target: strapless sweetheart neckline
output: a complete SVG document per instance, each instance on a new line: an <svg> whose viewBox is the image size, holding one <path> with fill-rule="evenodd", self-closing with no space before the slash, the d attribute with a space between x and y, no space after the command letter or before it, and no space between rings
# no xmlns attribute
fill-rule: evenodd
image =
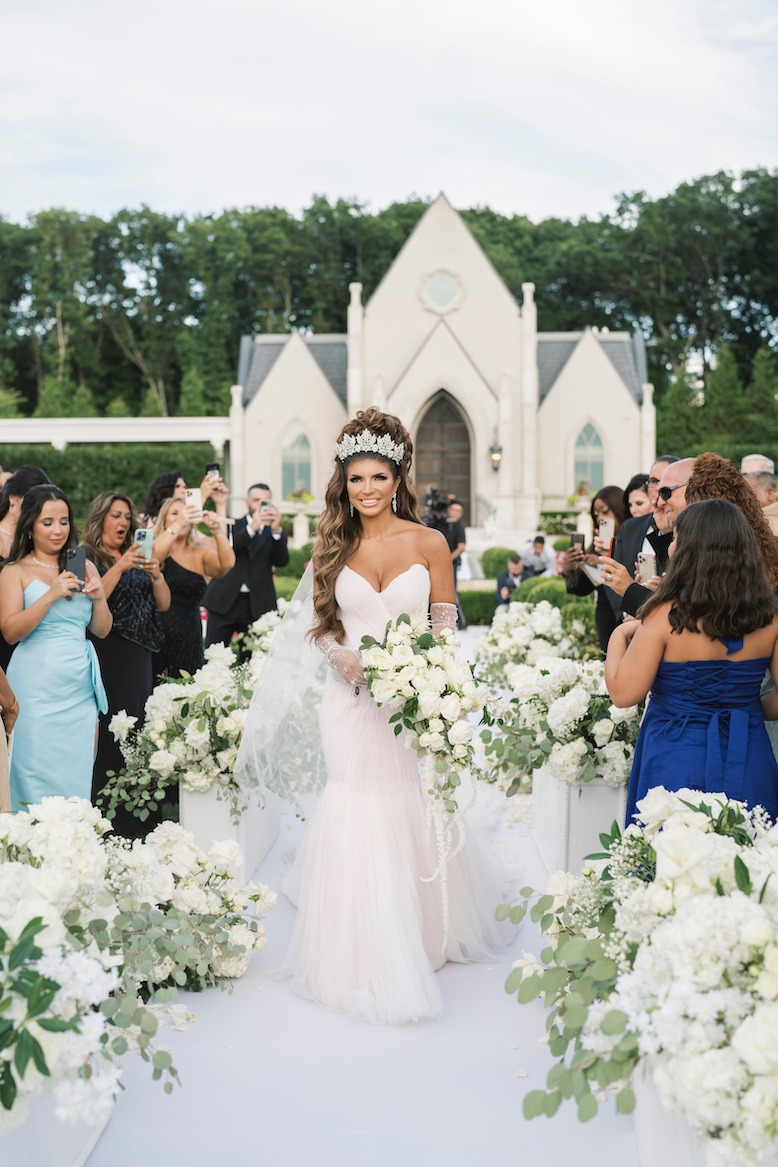
<svg viewBox="0 0 778 1167"><path fill-rule="evenodd" d="M348 564L344 565L345 569L362 580L371 591L378 595L382 595L395 583L406 575L415 568L420 568L426 572L427 570L424 564L418 563L414 563L398 575L394 577L380 590L373 587L365 577L353 569Z"/></svg>

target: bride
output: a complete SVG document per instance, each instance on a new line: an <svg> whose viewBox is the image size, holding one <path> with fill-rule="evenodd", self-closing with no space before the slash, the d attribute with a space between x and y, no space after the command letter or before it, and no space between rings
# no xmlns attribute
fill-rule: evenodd
<svg viewBox="0 0 778 1167"><path fill-rule="evenodd" d="M442 896L435 833L427 831L427 797L418 774L416 756L394 732L387 710L376 705L367 689L358 647L365 633L383 640L387 622L404 612L430 611L433 633L455 628L457 613L450 551L444 536L420 523L411 475L412 440L398 419L371 407L345 425L337 442L335 465L313 554L314 621L311 636L330 664L321 705L320 728L327 779L288 884L299 908L292 939L280 976L288 977L294 990L326 1007L375 1022L396 1023L434 1017L442 1012L442 998L434 972L446 962L484 959L505 944L504 926L496 923L493 911L503 891L501 874L469 826L465 846L447 863L447 897Z"/></svg>

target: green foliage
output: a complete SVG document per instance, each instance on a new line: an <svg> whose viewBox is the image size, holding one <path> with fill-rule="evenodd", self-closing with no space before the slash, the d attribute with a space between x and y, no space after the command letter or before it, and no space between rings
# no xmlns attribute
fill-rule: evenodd
<svg viewBox="0 0 778 1167"><path fill-rule="evenodd" d="M23 399L21 394L12 389L0 387L0 418L15 418L22 415L22 411Z"/></svg>
<svg viewBox="0 0 778 1167"><path fill-rule="evenodd" d="M538 533L561 535L569 535L577 529L578 511L545 511L541 512L537 528Z"/></svg>
<svg viewBox="0 0 778 1167"><path fill-rule="evenodd" d="M89 443L69 447L60 452L47 445L0 445L0 465L11 469L26 464L42 466L52 481L62 488L68 496L77 517L85 516L91 502L103 490L117 490L128 494L140 510L150 481L163 469L178 470L188 482L199 484L203 477L205 464L213 458L213 450L209 443L154 444L133 443L104 445Z"/></svg>
<svg viewBox="0 0 778 1167"><path fill-rule="evenodd" d="M306 564L310 560L312 551L312 543L306 543L299 549L289 548L289 562L287 566L275 569L278 577L292 577L297 583L302 576L305 570Z"/></svg>
<svg viewBox="0 0 778 1167"><path fill-rule="evenodd" d="M493 590L467 589L459 592L459 597L467 625L489 625L493 618L496 606Z"/></svg>
<svg viewBox="0 0 778 1167"><path fill-rule="evenodd" d="M113 398L109 401L105 411L107 417L116 418L122 418L131 416L130 411L123 396L118 396Z"/></svg>
<svg viewBox="0 0 778 1167"><path fill-rule="evenodd" d="M43 378L40 389L34 415L36 417L63 417L68 416L69 400L73 389L59 381L55 376L50 375Z"/></svg>
<svg viewBox="0 0 778 1167"><path fill-rule="evenodd" d="M194 367L190 367L184 376L177 410L177 414L183 416L203 416L206 412L206 407L203 380L198 370Z"/></svg>
<svg viewBox="0 0 778 1167"><path fill-rule="evenodd" d="M508 556L515 552L516 548L508 548L500 546L497 546L486 549L481 556L481 568L486 579L495 579L498 574L506 569L506 564Z"/></svg>
<svg viewBox="0 0 778 1167"><path fill-rule="evenodd" d="M567 592L564 579L560 576L547 577L543 576L536 576L526 580L515 589L511 598L513 602L524 602L533 604L545 600L561 608L572 599Z"/></svg>
<svg viewBox="0 0 778 1167"><path fill-rule="evenodd" d="M141 404L138 412L140 417L158 417L164 415L163 407L158 394L152 387L147 387L143 394Z"/></svg>

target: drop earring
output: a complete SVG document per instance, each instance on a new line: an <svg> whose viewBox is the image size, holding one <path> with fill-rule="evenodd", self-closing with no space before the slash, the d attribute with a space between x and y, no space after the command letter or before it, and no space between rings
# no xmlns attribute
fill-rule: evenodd
<svg viewBox="0 0 778 1167"><path fill-rule="evenodd" d="M353 503L349 502L349 507L350 517L352 517L353 519L354 514L354 510Z"/></svg>
<svg viewBox="0 0 778 1167"><path fill-rule="evenodd" d="M392 497L392 504L391 502L393 512L397 514L397 494L395 493Z"/></svg>

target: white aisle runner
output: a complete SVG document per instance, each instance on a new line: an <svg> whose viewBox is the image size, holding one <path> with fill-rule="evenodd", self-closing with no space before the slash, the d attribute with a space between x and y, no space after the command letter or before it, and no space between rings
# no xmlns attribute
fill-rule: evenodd
<svg viewBox="0 0 778 1167"><path fill-rule="evenodd" d="M293 994L287 984L269 979L262 970L279 965L290 935L294 909L281 897L267 921L268 943L230 995L215 990L181 997L197 1018L187 1031L163 1039L173 1050L183 1085L167 1097L144 1064L130 1060L113 1117L89 1159L89 1167L213 1167L226 1163L256 1167L540 1167L560 1167L569 1161L580 1167L638 1167L631 1118L615 1117L612 1101L592 1123L580 1125L571 1106L551 1120L524 1121L520 1104L526 1091L542 1086L551 1061L545 1046L538 1043L545 1029L541 1005L520 1006L502 990L511 963L525 949L539 952L540 942L534 925L524 923L510 953L492 966L447 964L438 974L445 1002L445 1017L421 1024L386 1028L351 1022ZM542 889L546 875L526 826L505 829L502 837L517 859L523 881ZM282 856L297 839L298 827L291 819L257 876L276 889L280 888Z"/></svg>

